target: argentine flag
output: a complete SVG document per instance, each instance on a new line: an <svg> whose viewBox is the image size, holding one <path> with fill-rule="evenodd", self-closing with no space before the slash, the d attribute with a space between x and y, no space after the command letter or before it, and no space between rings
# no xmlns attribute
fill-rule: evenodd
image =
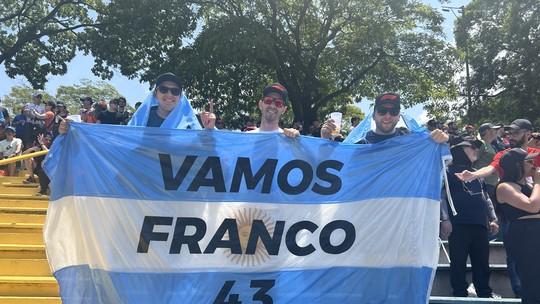
<svg viewBox="0 0 540 304"><path fill-rule="evenodd" d="M447 146L434 143L426 133L414 133L371 145L342 144L309 137L291 139L279 134L245 134L222 131L205 131L80 124L72 123L70 131L55 142L46 159L46 170L51 178L52 193L44 233L48 260L60 287L63 303L326 303L427 303L438 257L439 201L443 158L449 154Z"/></svg>

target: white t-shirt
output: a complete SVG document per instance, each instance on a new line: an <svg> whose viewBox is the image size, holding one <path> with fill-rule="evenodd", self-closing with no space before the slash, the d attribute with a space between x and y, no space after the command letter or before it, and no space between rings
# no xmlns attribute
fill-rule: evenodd
<svg viewBox="0 0 540 304"><path fill-rule="evenodd" d="M8 157L16 155L20 153L21 152L22 144L22 140L18 138L14 138L11 142L6 139L0 141L0 153L1 153L3 157Z"/></svg>
<svg viewBox="0 0 540 304"><path fill-rule="evenodd" d="M261 128L256 128L256 129L248 131L246 132L249 133L282 133L284 132L283 129L279 128L274 130L268 131L263 131L259 129Z"/></svg>
<svg viewBox="0 0 540 304"><path fill-rule="evenodd" d="M35 109L39 114L43 114L45 111L45 107L41 104L37 105L33 103L27 103L24 108L30 110Z"/></svg>

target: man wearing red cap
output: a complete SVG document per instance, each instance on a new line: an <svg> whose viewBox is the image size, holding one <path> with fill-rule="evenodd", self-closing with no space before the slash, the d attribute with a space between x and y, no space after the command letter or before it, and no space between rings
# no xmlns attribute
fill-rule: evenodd
<svg viewBox="0 0 540 304"><path fill-rule="evenodd" d="M279 123L281 115L285 113L287 109L286 105L288 93L285 87L278 83L274 83L265 87L263 91L263 96L261 100L259 100L258 106L261 112L261 122L260 127L253 130L247 131L250 133L282 133L289 137L295 137L300 135L298 130L291 128L286 128L284 129L280 128Z"/></svg>

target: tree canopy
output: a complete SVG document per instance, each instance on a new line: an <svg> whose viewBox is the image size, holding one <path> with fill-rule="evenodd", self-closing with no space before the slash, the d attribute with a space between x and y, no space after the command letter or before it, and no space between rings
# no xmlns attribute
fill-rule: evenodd
<svg viewBox="0 0 540 304"><path fill-rule="evenodd" d="M431 7L414 0L176 0L169 1L151 0L81 0L29 1L6 0L8 5L0 9L0 15L6 23L0 32L3 61L9 76L25 75L35 88L42 86L48 74L62 74L77 48L95 57L93 72L105 79L110 78L115 68L127 76L152 82L159 73L173 71L185 80L186 91L196 107L202 108L210 98L215 101L217 111L228 121L240 122L256 112L263 86L271 82L280 82L289 90L291 116L293 121L303 121L306 127L314 120L335 108L388 91L400 92L404 106L456 97L457 90L453 80L457 67L455 49L444 40L441 27L442 15Z"/></svg>
<svg viewBox="0 0 540 304"><path fill-rule="evenodd" d="M392 0L347 0L315 1L273 0L269 1L221 0L217 1L192 1L186 6L174 1L166 13L178 28L156 31L154 25L166 29L166 24L155 23L160 14L150 10L150 26L145 27L136 22L132 25L137 36L134 40L125 35L133 30L120 26L104 31L92 30L99 43L89 49L99 60L99 69L107 70L118 66L124 74L132 76L139 75L150 82L161 72L171 70L185 78L187 91L197 107L202 107L210 97L215 101L217 110L230 120L240 120L257 111L257 101L261 96L263 86L275 80L288 88L294 120L303 121L307 125L318 116L323 108L331 102L348 103L363 97L373 97L384 91L396 91L402 94L404 103L408 106L421 102L455 95L456 90L452 78L456 69L455 50L443 40L441 28L442 16L431 7L414 1ZM133 16L141 14L141 7L133 5L131 9L119 10ZM193 10L193 17L188 18L186 8ZM111 51L104 51L112 41ZM108 6L113 7L118 0Z"/></svg>
<svg viewBox="0 0 540 304"><path fill-rule="evenodd" d="M471 86L473 103L468 114L468 121L496 121L509 122L517 118L527 118L540 126L540 79L539 75L540 67L540 6L537 0L473 0L466 8L466 14L457 22L455 31L457 46L463 50L468 46L471 69Z"/></svg>
<svg viewBox="0 0 540 304"><path fill-rule="evenodd" d="M74 58L78 46L85 43L81 38L81 34L88 28L95 28L100 25L91 17L101 13L104 7L103 3L99 0L2 0L0 7L0 64L4 65L7 76L24 75L34 88L43 88L47 80L48 75L61 75L67 72L67 63Z"/></svg>
<svg viewBox="0 0 540 304"><path fill-rule="evenodd" d="M41 92L43 96L43 101L51 100L64 102L70 113L77 114L80 108L80 98L85 97L91 97L95 102L103 98L108 101L121 96L119 92L112 85L105 81L92 81L84 78L79 84L69 85L63 85L58 87L55 96L47 92ZM34 88L27 86L15 86L11 88L10 93L2 98L3 104L17 114L18 114L18 107L22 106L32 101L31 97L35 92Z"/></svg>

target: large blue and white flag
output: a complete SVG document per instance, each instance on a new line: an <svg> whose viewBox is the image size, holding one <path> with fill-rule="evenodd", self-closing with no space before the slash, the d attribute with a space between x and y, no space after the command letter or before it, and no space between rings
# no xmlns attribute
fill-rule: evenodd
<svg viewBox="0 0 540 304"><path fill-rule="evenodd" d="M442 166L441 157L448 155L448 148L434 143L425 132L401 136L374 145L348 145L307 137L291 139L279 134L244 134L229 132L162 129L73 123L67 135L56 141L46 160L46 169L51 178L52 193L44 232L48 260L60 287L63 303L351 303L427 303L438 257L439 204Z"/></svg>

